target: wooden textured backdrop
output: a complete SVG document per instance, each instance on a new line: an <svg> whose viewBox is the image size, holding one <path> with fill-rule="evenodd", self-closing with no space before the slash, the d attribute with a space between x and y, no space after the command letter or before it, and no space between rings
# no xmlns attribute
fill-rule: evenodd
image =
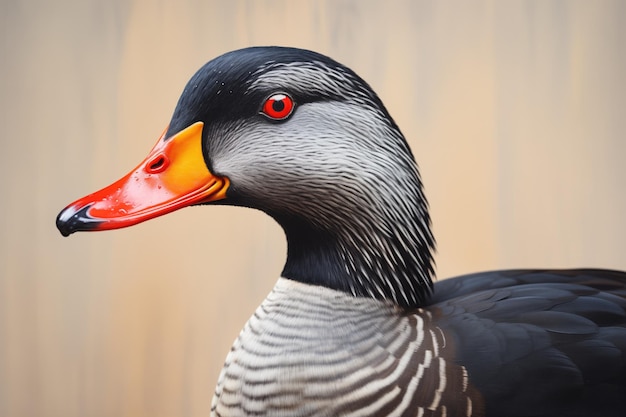
<svg viewBox="0 0 626 417"><path fill-rule="evenodd" d="M55 216L64 205L117 179L142 159L165 127L185 82L201 64L222 52L251 45L279 44L309 48L325 53L355 69L376 89L412 145L423 174L439 244L438 271L440 277L485 269L534 266L551 267L596 266L626 269L626 47L626 1L205 1L4 0L0 5L0 122L2 147L0 153L0 416L207 416L213 389L223 358L240 328L279 275L286 251L281 230L268 217L250 210L224 207L187 209L130 229L62 238L54 227Z"/></svg>

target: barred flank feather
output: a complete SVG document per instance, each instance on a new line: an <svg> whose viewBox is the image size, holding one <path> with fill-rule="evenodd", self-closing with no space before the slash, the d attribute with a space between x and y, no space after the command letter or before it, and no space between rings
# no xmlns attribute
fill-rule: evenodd
<svg viewBox="0 0 626 417"><path fill-rule="evenodd" d="M429 314L423 311L406 315L392 304L365 298L356 298L344 293L321 287L312 286L280 278L274 289L245 326L228 356L218 383L212 408L213 416L374 416L422 416L471 415L473 399L464 369L446 360L447 347L441 331L432 326Z"/></svg>

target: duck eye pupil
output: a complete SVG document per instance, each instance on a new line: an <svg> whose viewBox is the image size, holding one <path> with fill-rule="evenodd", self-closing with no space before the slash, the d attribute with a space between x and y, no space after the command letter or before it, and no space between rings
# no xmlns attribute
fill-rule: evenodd
<svg viewBox="0 0 626 417"><path fill-rule="evenodd" d="M274 111L279 112L283 111L285 108L285 104L283 100L277 100L273 102L272 107Z"/></svg>
<svg viewBox="0 0 626 417"><path fill-rule="evenodd" d="M292 98L288 95L284 93L276 93L266 99L261 109L262 113L269 118L276 121L282 121L287 119L292 114L295 107L295 104Z"/></svg>

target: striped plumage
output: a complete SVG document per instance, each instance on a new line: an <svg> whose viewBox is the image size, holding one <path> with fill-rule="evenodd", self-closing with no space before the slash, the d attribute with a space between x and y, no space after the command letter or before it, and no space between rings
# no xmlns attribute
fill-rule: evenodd
<svg viewBox="0 0 626 417"><path fill-rule="evenodd" d="M600 270L542 271L500 271L460 277L432 284L432 237L426 201L413 155L397 126L373 90L351 70L322 55L297 49L269 47L234 51L209 62L194 75L183 92L166 133L139 168L110 187L75 202L59 214L57 225L64 236L79 230L102 230L128 226L191 204L232 204L260 209L274 218L284 229L288 243L287 263L273 291L245 326L229 354L218 383L212 407L213 416L391 416L502 417L579 416L616 417L626 415L626 273Z"/></svg>
<svg viewBox="0 0 626 417"><path fill-rule="evenodd" d="M416 314L408 314L393 303L357 297L322 287L315 287L282 278L245 326L228 356L220 378L213 403L215 416L246 415L279 416L371 416L375 415L404 416L471 416L481 405L479 397L472 391L463 368L449 360L448 346L441 330L435 326L429 311L418 310Z"/></svg>

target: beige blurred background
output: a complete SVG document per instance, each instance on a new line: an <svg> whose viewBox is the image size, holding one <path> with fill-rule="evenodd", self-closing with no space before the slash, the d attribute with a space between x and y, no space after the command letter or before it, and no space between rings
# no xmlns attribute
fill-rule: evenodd
<svg viewBox="0 0 626 417"><path fill-rule="evenodd" d="M375 88L408 138L421 167L438 241L438 275L442 277L485 269L520 267L563 267L592 266L626 269L626 1L193 1L3 0L0 6L0 132L0 416L207 416L218 371L234 337L279 276L286 251L281 230L267 216L250 210L224 207L187 209L129 229L61 238L54 226L55 216L66 204L117 179L141 161L166 126L185 82L202 63L224 52L249 45L279 44L310 48L329 55L353 68Z"/></svg>

